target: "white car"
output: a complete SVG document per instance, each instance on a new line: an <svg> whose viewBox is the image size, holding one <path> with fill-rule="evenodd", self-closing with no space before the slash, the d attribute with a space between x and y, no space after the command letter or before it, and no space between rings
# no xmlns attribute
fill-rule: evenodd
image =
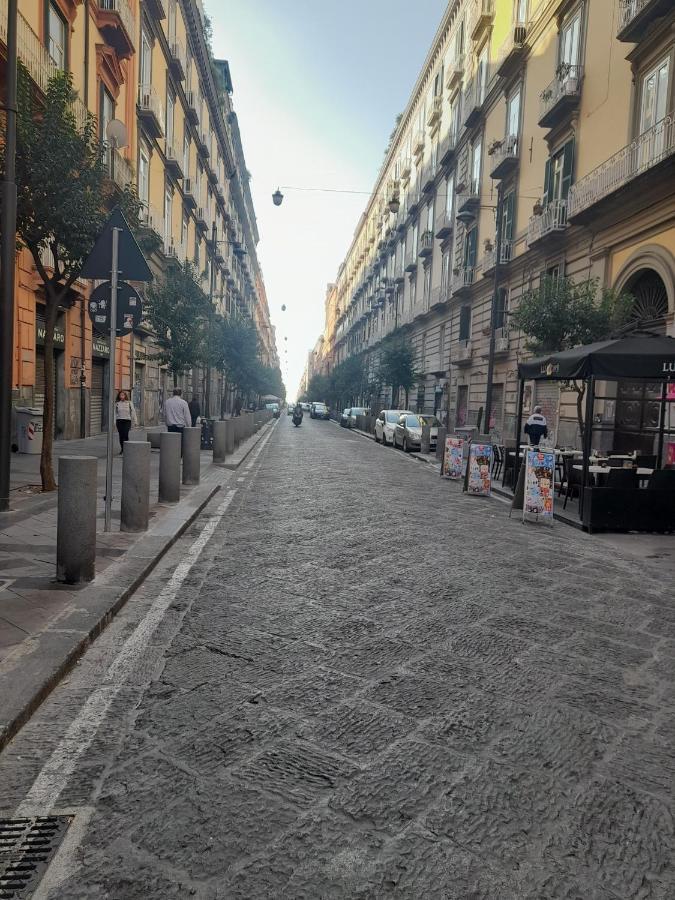
<svg viewBox="0 0 675 900"><path fill-rule="evenodd" d="M384 445L391 444L393 447L394 441L394 430L402 415L413 415L409 411L403 410L382 410L379 414L375 422L375 441Z"/></svg>

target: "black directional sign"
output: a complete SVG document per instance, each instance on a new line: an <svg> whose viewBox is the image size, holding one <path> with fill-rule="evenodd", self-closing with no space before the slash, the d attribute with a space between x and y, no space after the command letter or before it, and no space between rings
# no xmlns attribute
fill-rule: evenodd
<svg viewBox="0 0 675 900"><path fill-rule="evenodd" d="M118 262L119 278L131 281L151 281L153 277L150 268L131 231L130 227L120 209L116 206L81 270L80 277L87 279L110 279L112 270L112 235L114 227L119 229Z"/></svg>
<svg viewBox="0 0 675 900"><path fill-rule="evenodd" d="M116 333L118 337L129 333L140 324L142 316L142 301L135 289L125 282L120 282L118 286L117 301L117 320ZM110 282L105 282L97 287L93 292L88 302L89 313L93 328L102 334L109 335L110 331L110 308L111 286Z"/></svg>

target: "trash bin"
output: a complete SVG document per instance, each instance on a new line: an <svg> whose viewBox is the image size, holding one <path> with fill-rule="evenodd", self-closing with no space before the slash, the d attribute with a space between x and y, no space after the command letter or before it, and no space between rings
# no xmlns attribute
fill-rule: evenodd
<svg viewBox="0 0 675 900"><path fill-rule="evenodd" d="M18 441L19 452L27 454L37 455L41 454L43 437L43 410L39 408L17 407L16 409Z"/></svg>

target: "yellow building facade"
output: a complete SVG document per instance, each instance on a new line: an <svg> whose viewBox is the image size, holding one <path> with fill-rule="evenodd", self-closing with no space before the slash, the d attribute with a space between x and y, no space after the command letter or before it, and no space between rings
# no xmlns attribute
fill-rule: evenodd
<svg viewBox="0 0 675 900"><path fill-rule="evenodd" d="M516 412L517 361L526 355L525 340L509 322L521 294L537 286L542 274L598 279L603 286L629 289L635 299L634 318L654 329L675 335L675 130L673 119L675 60L675 6L667 0L455 0L449 4L393 138L369 202L336 279L334 306L337 326L330 342L335 363L362 350L374 366L380 341L395 328L404 326L414 344L420 378L410 403L448 418L449 427L477 425L485 402L492 307L495 302L495 358L491 431L511 438ZM532 385L528 397L544 406L561 443L576 440L575 413L556 385ZM595 413L608 422L642 415L650 397L636 398L633 385L621 386ZM496 211L501 199L501 257L496 267Z"/></svg>
<svg viewBox="0 0 675 900"><path fill-rule="evenodd" d="M94 113L105 152L112 203L116 193L134 184L142 204L142 222L157 249L149 258L155 279L162 279L168 267L192 260L218 312L248 316L258 328L263 362L276 366L277 356L262 275L256 253L258 234L239 129L232 101L232 86L227 61L213 59L206 37L205 17L200 2L186 0L19 0L18 53L38 91L44 92L51 76L60 68L71 72L78 95L77 110ZM56 389L56 438L71 438L95 434L105 429L108 352L107 341L92 333L85 302L90 284L77 281L75 302L60 314L55 335ZM15 316L14 401L41 407L44 398L43 309L38 279L30 254L22 251L17 260ZM158 424L169 383L167 374L153 358L155 350L152 334L142 327L118 343L116 386L131 390L141 424ZM226 387L215 373L211 384L212 414L227 405ZM127 139L123 148L110 146L108 126L113 118L124 123ZM183 388L204 397L205 372L194 371L183 378ZM0 2L0 54L4 52L7 14L6 2Z"/></svg>

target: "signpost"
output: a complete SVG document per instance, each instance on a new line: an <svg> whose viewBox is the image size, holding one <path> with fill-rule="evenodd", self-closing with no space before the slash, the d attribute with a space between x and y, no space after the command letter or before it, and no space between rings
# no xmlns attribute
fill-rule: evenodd
<svg viewBox="0 0 675 900"><path fill-rule="evenodd" d="M100 331L107 331L109 339L108 423L106 465L105 515L105 532L111 529L114 421L115 401L116 339L119 334L129 333L136 324L129 304L135 297L138 301L138 322L141 315L140 297L130 286L120 281L120 274L125 279L136 281L152 281L152 273L121 211L117 207L111 215L81 271L81 277L88 279L110 279L109 283L100 286L92 294L89 310L93 325ZM121 293L120 313L122 317L121 328L118 319L118 293ZM107 307L108 322L99 320L104 317Z"/></svg>
<svg viewBox="0 0 675 900"><path fill-rule="evenodd" d="M119 282L117 289L117 317L116 333L117 337L123 336L130 333L140 324L142 317L142 299L135 289L125 282ZM111 309L111 294L112 286L111 282L105 282L97 287L92 293L88 303L89 313L93 329L101 333L108 335L110 331Z"/></svg>

